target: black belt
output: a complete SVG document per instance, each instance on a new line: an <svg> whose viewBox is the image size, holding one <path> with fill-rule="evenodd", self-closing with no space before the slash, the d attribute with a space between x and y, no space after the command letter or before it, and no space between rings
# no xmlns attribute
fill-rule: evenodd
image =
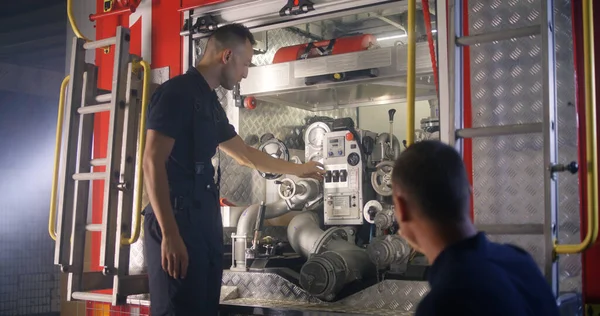
<svg viewBox="0 0 600 316"><path fill-rule="evenodd" d="M182 190L171 190L170 195L170 202L174 212L184 210L193 206L194 195L194 191L191 187L189 190L185 190L185 194ZM206 183L202 183L201 190L209 192L218 193L218 188L214 181L207 179ZM143 215L153 213L150 203L147 208L142 211Z"/></svg>

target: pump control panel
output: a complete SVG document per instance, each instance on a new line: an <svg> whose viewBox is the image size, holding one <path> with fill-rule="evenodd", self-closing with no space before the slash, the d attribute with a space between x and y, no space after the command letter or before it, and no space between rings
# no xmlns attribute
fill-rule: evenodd
<svg viewBox="0 0 600 316"><path fill-rule="evenodd" d="M326 133L324 137L322 157L326 172L324 178L324 219L325 225L359 225L363 224L362 208L363 204L363 172L364 168L360 151L359 144L350 131L336 131Z"/></svg>

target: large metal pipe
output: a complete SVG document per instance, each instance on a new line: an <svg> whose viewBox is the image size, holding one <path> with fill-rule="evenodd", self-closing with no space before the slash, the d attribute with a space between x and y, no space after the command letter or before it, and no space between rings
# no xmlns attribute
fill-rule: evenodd
<svg viewBox="0 0 600 316"><path fill-rule="evenodd" d="M288 241L295 252L302 255L307 258L308 258L312 249L321 237L324 232L319 226L319 220L317 214L311 211L306 211L299 214L291 220L288 226L287 233Z"/></svg>
<svg viewBox="0 0 600 316"><path fill-rule="evenodd" d="M254 226L255 226L260 204L255 204L250 206L243 212L238 221L236 234L239 236L242 235L247 235L251 234ZM269 219L273 218L278 217L285 214L290 211L290 209L287 204L285 200L278 200L278 201L267 204L265 211L264 219Z"/></svg>
<svg viewBox="0 0 600 316"><path fill-rule="evenodd" d="M326 251L317 255L312 256L302 267L300 273L300 284L305 291L325 301L333 301L344 288L352 282L359 281L372 277L375 272L375 267L369 258L365 250L345 241L346 249L341 249Z"/></svg>
<svg viewBox="0 0 600 316"><path fill-rule="evenodd" d="M303 265L300 275L300 285L311 294L324 300L329 301L334 300L338 293L348 284L370 275L375 271L374 266L365 250L341 238L332 238L331 230L323 231L319 225L319 219L316 213L311 211L306 211L293 218L288 227L288 240L295 251L310 259Z"/></svg>

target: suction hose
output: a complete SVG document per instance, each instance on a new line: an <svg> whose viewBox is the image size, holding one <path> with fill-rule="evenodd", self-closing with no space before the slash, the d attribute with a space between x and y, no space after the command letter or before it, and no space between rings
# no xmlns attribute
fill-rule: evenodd
<svg viewBox="0 0 600 316"><path fill-rule="evenodd" d="M365 250L348 241L343 238L344 228L334 227L326 231L320 230L318 215L311 211L306 211L293 218L288 227L288 239L293 249L298 253L310 259L303 266L300 273L300 284L306 291L315 296L326 301L332 301L345 286L354 281L360 280L364 277L373 274L375 268Z"/></svg>

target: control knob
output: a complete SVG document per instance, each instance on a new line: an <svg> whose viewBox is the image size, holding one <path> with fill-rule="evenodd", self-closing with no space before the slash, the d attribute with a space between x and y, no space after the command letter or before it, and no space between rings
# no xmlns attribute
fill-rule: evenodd
<svg viewBox="0 0 600 316"><path fill-rule="evenodd" d="M358 165L360 161L360 156L356 153L352 153L348 155L347 161L349 165L354 166Z"/></svg>

